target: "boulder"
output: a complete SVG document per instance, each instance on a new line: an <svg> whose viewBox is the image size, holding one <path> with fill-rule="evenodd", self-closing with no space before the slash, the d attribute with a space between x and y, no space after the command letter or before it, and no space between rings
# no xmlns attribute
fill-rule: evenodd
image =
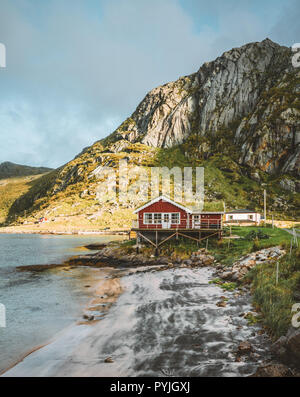
<svg viewBox="0 0 300 397"><path fill-rule="evenodd" d="M292 328L291 327L286 336L286 345L285 343L288 352L298 360L300 361L300 329Z"/></svg>
<svg viewBox="0 0 300 397"><path fill-rule="evenodd" d="M271 352L278 357L279 357L282 359L284 359L287 353L286 342L287 342L287 338L285 336L281 336L277 341L272 344L271 348Z"/></svg>
<svg viewBox="0 0 300 397"><path fill-rule="evenodd" d="M264 365L258 368L256 372L251 376L254 377L290 377L294 376L294 374L292 370L284 364L270 363L271 364Z"/></svg>
<svg viewBox="0 0 300 397"><path fill-rule="evenodd" d="M229 271L225 272L224 272L220 274L221 277L226 280L231 279L233 275L233 273Z"/></svg>
<svg viewBox="0 0 300 397"><path fill-rule="evenodd" d="M237 351L238 355L245 355L250 354L253 350L253 348L250 342L248 341L244 341L239 344L238 349Z"/></svg>

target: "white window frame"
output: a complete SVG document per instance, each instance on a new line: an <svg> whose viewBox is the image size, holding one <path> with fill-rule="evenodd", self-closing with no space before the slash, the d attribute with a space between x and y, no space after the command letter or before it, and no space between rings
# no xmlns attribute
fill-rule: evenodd
<svg viewBox="0 0 300 397"><path fill-rule="evenodd" d="M162 224L163 214L161 213L153 213L153 224L157 225L161 225ZM158 222L155 221L158 219L155 219L155 216L160 216L160 221Z"/></svg>
<svg viewBox="0 0 300 397"><path fill-rule="evenodd" d="M180 212L176 212L171 213L171 224L175 225L179 225L181 222L181 216ZM172 217L173 215L177 215L178 216L178 220L175 224L175 221L174 223Z"/></svg>
<svg viewBox="0 0 300 397"><path fill-rule="evenodd" d="M143 215L143 224L148 225L158 225L162 224L164 219L164 215L167 214L170 216L170 224L177 225L179 225L181 222L181 214L180 212L158 213L151 213L145 212ZM178 218L176 223L173 222L172 215L176 215ZM155 222L155 215L161 217L160 222ZM146 216L150 216L151 220L150 221L146 221Z"/></svg>
<svg viewBox="0 0 300 397"><path fill-rule="evenodd" d="M143 222L145 225L149 225L153 224L154 216L153 218L153 213L144 213L143 216ZM146 221L146 215L150 215L151 216L151 220L150 221Z"/></svg>

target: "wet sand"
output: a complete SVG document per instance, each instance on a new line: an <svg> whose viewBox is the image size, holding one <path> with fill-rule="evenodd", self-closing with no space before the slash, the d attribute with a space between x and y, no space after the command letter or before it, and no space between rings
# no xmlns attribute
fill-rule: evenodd
<svg viewBox="0 0 300 397"><path fill-rule="evenodd" d="M123 291L120 281L115 275L116 271L112 268L106 268L99 270L102 274L102 280L98 281L96 286L93 286L94 290L94 296L85 309L83 313L83 319L63 330L53 337L54 338L47 343L36 347L32 349L25 354L16 362L8 368L0 373L1 376L4 376L20 366L25 362L25 367L27 364L27 359L31 360L32 357L35 353L43 355L45 351L52 350L52 344L54 345L60 342L71 348L70 342L73 341L72 334L79 340L83 337L87 336L89 333L90 326L97 323L101 319L102 319L119 296ZM85 318L89 312L94 317L92 320ZM101 310L101 314L100 318L94 313ZM30 373L27 375L19 375L22 376L45 376L43 375L31 375ZM70 341L66 341L70 337ZM76 347L76 342L73 346Z"/></svg>
<svg viewBox="0 0 300 397"><path fill-rule="evenodd" d="M254 373L260 363L269 358L269 350L270 342L267 336L260 333L261 329L259 325L250 326L242 315L251 310L250 295L225 291L210 282L213 277L213 270L209 268L194 269L178 268L158 272L154 270L150 272L124 275L121 280L115 276L103 279L97 287L97 297L91 302L90 309L109 308L101 320L74 325L61 334L51 343L26 357L23 361L5 373L6 377L22 376L161 376L166 373L178 376L248 376ZM249 340L253 347L253 352L248 356L237 359L236 353L239 343L245 340ZM218 307L217 303L226 297L226 307Z"/></svg>

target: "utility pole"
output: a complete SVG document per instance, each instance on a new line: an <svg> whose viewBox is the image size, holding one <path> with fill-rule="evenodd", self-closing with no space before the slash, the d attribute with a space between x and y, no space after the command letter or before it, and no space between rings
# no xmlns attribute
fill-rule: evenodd
<svg viewBox="0 0 300 397"><path fill-rule="evenodd" d="M266 189L264 189L264 224L266 227Z"/></svg>

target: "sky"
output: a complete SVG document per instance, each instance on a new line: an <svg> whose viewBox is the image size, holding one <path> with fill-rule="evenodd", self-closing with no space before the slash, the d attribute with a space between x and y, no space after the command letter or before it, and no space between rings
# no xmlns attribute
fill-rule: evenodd
<svg viewBox="0 0 300 397"><path fill-rule="evenodd" d="M204 62L211 61L226 51L250 42L263 40L267 37L280 44L290 46L300 41L300 0L92 0L0 0L0 42L6 46L6 68L0 68L0 162L9 161L27 165L57 167L69 161L85 147L110 134L132 113L148 91L157 86L197 71Z"/></svg>

